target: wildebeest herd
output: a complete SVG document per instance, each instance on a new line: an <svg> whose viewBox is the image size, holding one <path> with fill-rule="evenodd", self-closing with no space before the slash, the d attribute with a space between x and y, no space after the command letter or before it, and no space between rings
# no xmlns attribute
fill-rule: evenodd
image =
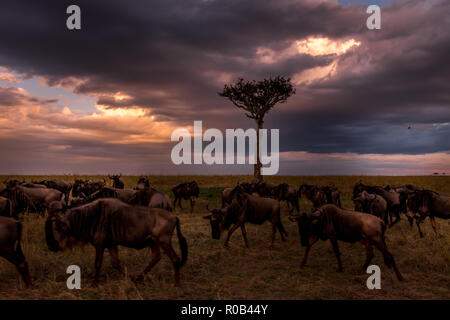
<svg viewBox="0 0 450 320"><path fill-rule="evenodd" d="M0 190L0 255L15 265L27 287L32 287L27 262L21 248L22 223L18 220L22 214L34 212L46 217L45 228L45 238L49 250L55 252L89 243L94 246L96 254L94 284L98 284L105 248L109 251L113 267L123 272L119 258L118 245L136 249L150 248L152 253L148 266L132 280L139 281L161 260L161 249L173 263L175 284L180 285L180 268L186 263L188 255L188 243L181 231L180 222L174 212L177 205L182 209L181 200L190 200L190 213L194 211L195 204L200 192L198 184L194 181L183 183L172 188L173 203L168 195L153 188L148 178L141 177L133 189L126 189L120 175L109 176L113 186L108 186L106 180L96 182L78 179L71 183L56 180L30 181L4 180L5 188ZM355 207L353 211L343 209L341 205L341 193L335 185L320 186L303 184L297 187L284 183L277 185L261 180L249 182L238 183L235 187L223 189L221 196L222 208L206 209L211 213L203 217L210 222L212 239L220 239L222 233L227 231L225 246L229 245L230 238L234 231L241 229L245 246L249 247L245 223L261 225L268 220L272 226L271 247L279 231L282 241L286 239L287 233L282 223L280 212L281 201L285 201L289 212L289 220L297 223L301 245L306 247L301 266L306 265L311 246L319 240L330 240L338 265L338 271L343 271L338 241L364 244L366 251L366 260L362 268L366 269L374 255L373 246L382 253L386 265L393 269L399 281L403 278L385 241L386 227L393 227L405 215L412 227L415 219L420 237L424 237L419 225L428 217L436 234L435 218L450 219L450 197L411 185L398 186L370 186L359 182L354 186L352 198ZM181 256L177 255L171 243L172 236L175 231L179 243ZM308 211L301 210L299 203L301 197L310 201L313 207Z"/></svg>

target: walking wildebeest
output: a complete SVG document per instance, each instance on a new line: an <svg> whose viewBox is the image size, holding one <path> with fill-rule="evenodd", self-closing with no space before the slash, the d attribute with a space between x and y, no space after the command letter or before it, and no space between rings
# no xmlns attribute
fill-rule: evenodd
<svg viewBox="0 0 450 320"><path fill-rule="evenodd" d="M419 215L419 216L416 220L416 224L419 231L420 237L423 237L423 234L420 228L420 223L427 217L429 217L434 231L437 235L438 233L436 227L434 218L436 217L444 219L450 219L450 196L441 195L433 191L429 190L418 190L413 193L409 194L407 202L407 206L410 211Z"/></svg>
<svg viewBox="0 0 450 320"><path fill-rule="evenodd" d="M219 240L222 232L228 230L227 238L224 245L227 247L232 234L236 229L240 227L243 235L245 246L248 247L248 242L246 234L245 222L262 225L266 220L272 222L272 239L271 246L274 243L276 230L279 230L282 240L285 241L286 232L282 224L280 216L280 206L279 202L271 198L257 197L247 194L243 188L238 185L232 191L232 203L220 209L207 210L212 213L203 218L210 220L212 232L212 238Z"/></svg>
<svg viewBox="0 0 450 320"><path fill-rule="evenodd" d="M387 204L386 200L382 197L376 194L370 194L364 191L355 198L353 200L355 204L355 211L367 213L371 214L378 217L383 220L386 225L388 224L388 219Z"/></svg>
<svg viewBox="0 0 450 320"><path fill-rule="evenodd" d="M390 268L393 267L395 274L399 280L404 280L396 266L393 256L388 250L385 240L384 235L386 227L382 220L372 215L353 211L343 210L332 204L327 204L318 209L314 209L310 212L293 215L290 215L290 220L298 222L298 228L301 241L301 245L306 247L305 255L301 264L302 267L306 265L309 252L312 245L320 239L324 241L329 239L332 245L338 264L338 273L343 271L338 244L338 240L353 243L360 241L365 245L367 257L362 269L365 272L373 257L373 245L383 254L385 264Z"/></svg>
<svg viewBox="0 0 450 320"><path fill-rule="evenodd" d="M361 181L355 185L353 191L353 195L352 199L357 197L362 191L366 191L369 193L373 193L377 194L382 197L386 200L388 206L388 210L390 221L389 227L391 227L401 220L400 214L401 210L400 194L392 190L389 191L379 186L372 186L364 185ZM393 216L395 216L395 221L391 221Z"/></svg>
<svg viewBox="0 0 450 320"><path fill-rule="evenodd" d="M121 176L121 174L119 175L108 175L109 179L113 180L113 184L112 187L115 188L120 189L124 189L124 183L120 180Z"/></svg>
<svg viewBox="0 0 450 320"><path fill-rule="evenodd" d="M286 201L288 208L289 211L296 209L298 213L300 211L299 206L299 200L298 193L295 187L291 186L286 183L283 183L272 189L272 196L276 199L280 201Z"/></svg>
<svg viewBox="0 0 450 320"><path fill-rule="evenodd" d="M44 180L36 183L39 185L44 185L45 187L57 190L63 193L65 198L66 204L69 200L70 193L72 189L72 185L73 184L62 181L56 180Z"/></svg>
<svg viewBox="0 0 450 320"><path fill-rule="evenodd" d="M100 199L79 207L66 210L61 202L52 202L49 212L49 216L45 224L46 239L49 250L55 252L70 248L79 244L88 243L92 244L96 250L95 268L96 270L94 283L98 285L103 258L104 250L108 249L110 253L113 267L122 271L118 255L118 245L136 249L151 248L152 254L150 263L135 279L140 281L161 259L161 247L173 264L175 275L175 285L180 285L180 268L186 263L188 252L187 243L181 232L179 220L174 214L162 209L128 205L117 199ZM172 235L175 229L178 237L181 253L181 261L171 244Z"/></svg>
<svg viewBox="0 0 450 320"><path fill-rule="evenodd" d="M407 203L408 195L420 189L412 185L408 184L405 185L397 187L392 187L388 185L383 188L388 191L394 191L398 193L399 194L400 206L400 211L404 213L406 216L412 228L413 224L414 217L410 216L408 212L407 205Z"/></svg>
<svg viewBox="0 0 450 320"><path fill-rule="evenodd" d="M182 209L181 200L183 199L187 200L189 199L190 200L191 210L190 212L192 213L195 205L196 198L198 198L199 194L199 189L198 184L194 181L191 182L183 183L178 185L171 189L174 195L175 200L174 198L173 207L175 210L176 206L177 201L181 210Z"/></svg>
<svg viewBox="0 0 450 320"><path fill-rule="evenodd" d="M10 262L15 265L23 280L27 288L31 288L32 283L27 264L26 260L21 248L21 242L22 224L19 222L11 218L1 217L0 215L0 256L4 258Z"/></svg>

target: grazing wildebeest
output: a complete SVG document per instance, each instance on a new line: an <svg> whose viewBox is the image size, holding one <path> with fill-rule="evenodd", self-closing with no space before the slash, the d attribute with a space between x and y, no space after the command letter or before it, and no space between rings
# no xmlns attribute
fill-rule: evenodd
<svg viewBox="0 0 450 320"><path fill-rule="evenodd" d="M70 193L72 189L72 183L68 183L63 181L57 180L44 180L36 183L39 185L42 185L48 188L54 189L59 191L63 193L65 198L66 204L69 200Z"/></svg>
<svg viewBox="0 0 450 320"><path fill-rule="evenodd" d="M90 196L90 195L104 187L106 185L106 181L107 180L103 179L105 181L101 182L93 182L93 181L77 179L74 183L72 189L72 196L76 198L78 197L82 197L82 198Z"/></svg>
<svg viewBox="0 0 450 320"><path fill-rule="evenodd" d="M120 189L124 189L124 183L120 180L121 176L121 174L119 175L115 175L109 176L108 175L109 179L113 180L113 184L112 187L115 188Z"/></svg>
<svg viewBox="0 0 450 320"><path fill-rule="evenodd" d="M138 181L136 186L132 189L137 190L141 190L145 189L150 188L150 182L148 178L144 177L140 177Z"/></svg>
<svg viewBox="0 0 450 320"><path fill-rule="evenodd" d="M118 246L140 249L150 247L152 251L152 256L149 264L135 280L142 280L145 274L149 272L161 259L161 247L172 262L175 273L175 285L180 285L180 268L186 263L188 252L187 243L181 232L179 220L174 214L163 209L129 205L117 199L101 199L79 207L66 210L60 202L52 202L45 226L46 239L49 250L55 252L81 244L86 243L92 244L96 250L95 268L96 270L94 283L98 285L103 258L104 250L108 249L110 253L113 267L122 270L118 255ZM177 234L181 251L181 261L173 248L171 242L172 236L175 229Z"/></svg>
<svg viewBox="0 0 450 320"><path fill-rule="evenodd" d="M212 238L219 240L222 232L228 230L227 238L224 245L227 246L233 232L240 227L243 235L245 246L248 247L248 242L246 234L245 222L262 225L265 221L270 221L272 225L272 239L271 246L274 243L276 230L279 230L282 240L285 241L286 232L282 224L280 216L280 206L279 202L271 198L257 197L247 194L243 188L238 185L232 191L232 203L220 209L208 210L212 213L203 218L210 220L212 232Z"/></svg>
<svg viewBox="0 0 450 320"><path fill-rule="evenodd" d="M102 198L115 198L120 200L126 203L132 202L134 204L141 204L134 201L135 197L138 192L137 190L127 189L118 189L113 187L105 186L100 189L84 199L86 203ZM148 205L148 203L144 205Z"/></svg>
<svg viewBox="0 0 450 320"><path fill-rule="evenodd" d="M31 288L32 283L27 264L26 260L21 248L21 242L22 224L19 222L11 218L1 217L0 215L0 256L4 258L15 265L23 280L27 288Z"/></svg>
<svg viewBox="0 0 450 320"><path fill-rule="evenodd" d="M400 216L401 208L400 198L400 194L392 190L389 191L382 187L378 186L372 186L364 185L361 181L355 185L353 191L353 195L352 199L354 198L363 191L367 191L369 193L374 193L379 195L385 199L388 206L388 210L390 221L389 227L391 227L401 220ZM395 221L391 221L393 216L395 216Z"/></svg>
<svg viewBox="0 0 450 320"><path fill-rule="evenodd" d="M0 216L9 217L13 217L17 219L17 216L14 217L13 214L13 209L11 201L8 198L0 196Z"/></svg>
<svg viewBox="0 0 450 320"><path fill-rule="evenodd" d="M388 222L387 203L384 198L376 194L370 194L364 191L355 198L353 200L355 204L355 209L353 210L360 212L369 213L382 219L387 226Z"/></svg>
<svg viewBox="0 0 450 320"><path fill-rule="evenodd" d="M336 205L328 204L308 212L304 212L300 214L290 215L290 220L298 222L298 228L301 241L301 245L306 247L305 255L301 264L302 267L306 265L309 252L312 245L320 239L324 241L329 239L333 247L334 252L336 256L338 265L338 273L343 271L338 244L338 240L353 243L360 241L365 245L367 255L366 260L362 268L364 273L373 258L373 245L383 254L385 264L390 268L393 267L398 279L404 280L396 266L393 256L388 250L385 240L384 235L386 227L382 220L372 215L353 211L344 210L339 208Z"/></svg>
<svg viewBox="0 0 450 320"><path fill-rule="evenodd" d="M300 211L299 206L299 200L298 193L295 187L291 186L286 183L283 183L272 189L272 196L276 199L280 201L286 201L288 208L289 211L296 209L298 213Z"/></svg>
<svg viewBox="0 0 450 320"><path fill-rule="evenodd" d="M408 195L407 205L408 209L412 212L420 216L416 219L416 224L419 231L420 237L423 237L423 234L420 228L420 223L427 217L429 217L434 231L437 235L438 233L436 227L434 218L436 217L444 219L450 219L450 196L440 195L440 194L430 190L419 190L412 193Z"/></svg>
<svg viewBox="0 0 450 320"><path fill-rule="evenodd" d="M0 192L0 196L2 196L10 201L11 211L11 216L18 219L19 214L24 213L27 211L37 212L38 211L30 197L25 194L15 187L9 187L4 189Z"/></svg>
<svg viewBox="0 0 450 320"><path fill-rule="evenodd" d="M262 197L272 197L273 193L272 191L276 186L272 183L266 181L260 180L256 180L252 181L251 186L251 193L255 192Z"/></svg>
<svg viewBox="0 0 450 320"><path fill-rule="evenodd" d="M199 194L199 189L198 184L194 181L191 182L183 183L178 185L171 189L174 195L175 200L174 198L173 207L175 210L176 206L177 201L181 210L182 209L181 200L183 199L187 200L189 199L190 200L191 210L190 212L192 213L195 205L196 198L198 198Z"/></svg>

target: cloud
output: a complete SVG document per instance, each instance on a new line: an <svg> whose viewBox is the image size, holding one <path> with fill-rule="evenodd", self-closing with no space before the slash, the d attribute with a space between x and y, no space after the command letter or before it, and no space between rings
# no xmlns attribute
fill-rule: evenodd
<svg viewBox="0 0 450 320"><path fill-rule="evenodd" d="M211 1L189 0L172 3L165 1L135 1L131 6L119 1L78 1L82 11L82 30L74 32L65 28L65 3L39 3L18 1L0 6L0 36L3 42L0 51L0 103L0 137L4 147L14 143L8 130L25 139L22 145L26 146L37 137L44 136L46 143L42 150L49 151L52 145L73 146L66 149L53 151L104 159L126 158L125 152L137 152L141 144L160 150L170 150L169 136L172 128L192 126L194 120L203 120L205 126L223 129L240 127L245 128L255 125L230 103L216 94L223 85L239 77L255 79L279 75L291 77L297 86L297 94L268 115L265 124L269 128L281 128L281 152L304 152L312 154L434 154L450 150L449 129L445 124L450 122L450 68L447 62L450 49L449 19L450 3L444 0L413 0L398 2L382 8L382 30L369 31L366 27L365 6L343 6L335 1L275 0L267 1L245 0ZM65 89L95 101L92 112L82 112L70 106L64 97L45 98L30 94L26 87L20 89L23 79L39 79L41 85ZM102 156L95 151L95 144L106 154ZM134 149L124 149L127 144L134 145ZM7 19L18 15L22 19Z"/></svg>

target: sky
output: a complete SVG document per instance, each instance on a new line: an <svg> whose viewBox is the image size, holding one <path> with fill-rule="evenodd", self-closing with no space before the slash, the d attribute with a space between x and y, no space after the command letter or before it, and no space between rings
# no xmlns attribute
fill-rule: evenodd
<svg viewBox="0 0 450 320"><path fill-rule="evenodd" d="M280 75L291 78L297 92L286 103L277 105L265 118L264 127L280 129L280 174L297 175L347 174L352 175L417 175L450 172L450 32L450 0L361 1L351 0L137 0L126 2L115 0L39 2L17 0L0 5L0 174L102 174L111 173L138 174L252 174L250 165L173 165L169 154L176 143L170 141L171 133L180 127L191 130L195 120L202 120L204 129L251 128L256 125L229 102L217 94L223 87L239 78L259 80ZM366 26L368 4L381 5L381 30L369 30ZM68 30L66 8L75 3L81 8L81 30Z"/></svg>

